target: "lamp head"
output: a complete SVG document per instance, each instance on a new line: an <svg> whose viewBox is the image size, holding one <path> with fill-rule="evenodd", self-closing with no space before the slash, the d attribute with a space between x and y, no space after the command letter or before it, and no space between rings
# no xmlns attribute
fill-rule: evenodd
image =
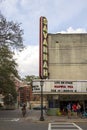
<svg viewBox="0 0 87 130"><path fill-rule="evenodd" d="M41 78L40 85L41 86L45 85L44 84L44 82Z"/></svg>

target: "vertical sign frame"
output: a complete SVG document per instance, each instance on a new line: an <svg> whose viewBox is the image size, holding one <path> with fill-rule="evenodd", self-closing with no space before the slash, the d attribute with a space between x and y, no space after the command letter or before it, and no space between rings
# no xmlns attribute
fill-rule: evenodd
<svg viewBox="0 0 87 130"><path fill-rule="evenodd" d="M48 33L48 22L46 18L47 17L42 17L41 15L40 20L40 34L39 38L40 36L39 47L39 75L41 79L44 78L42 79L47 79L48 77L48 43L47 39Z"/></svg>

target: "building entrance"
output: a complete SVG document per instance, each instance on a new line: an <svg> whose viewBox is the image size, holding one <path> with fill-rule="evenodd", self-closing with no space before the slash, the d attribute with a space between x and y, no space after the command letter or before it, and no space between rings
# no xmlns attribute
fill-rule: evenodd
<svg viewBox="0 0 87 130"><path fill-rule="evenodd" d="M51 108L60 108L60 110L66 109L67 104L70 103L71 103L72 106L74 103L77 104L79 102L85 110L86 107L87 109L87 95L59 95L57 100L56 98L55 100L54 96L55 95L51 96L51 100L49 97L48 103L48 107Z"/></svg>

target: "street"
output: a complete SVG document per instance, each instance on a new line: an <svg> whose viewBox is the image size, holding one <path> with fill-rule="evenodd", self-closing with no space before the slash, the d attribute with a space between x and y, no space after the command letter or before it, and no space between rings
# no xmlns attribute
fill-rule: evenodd
<svg viewBox="0 0 87 130"><path fill-rule="evenodd" d="M4 111L0 111L0 130L30 130L28 129L33 130L37 130L35 129L41 130L45 130L43 129L47 130L48 128L48 123L41 123L43 122L39 123L34 123L28 120L26 120L27 117L29 113L30 112L27 112L27 116L25 118L22 117L21 110L2 110Z"/></svg>
<svg viewBox="0 0 87 130"><path fill-rule="evenodd" d="M28 119L28 117L30 114L34 115L34 113L38 115L39 112L40 114L40 111L36 111L32 110L33 111L28 111L26 116L24 119L21 114L21 110L17 109L18 110L4 110L0 111L0 130L30 130L28 129L33 130L37 130L35 129L40 130L48 130L48 126L50 122L43 121L38 121L34 122L36 121L30 121L32 120ZM84 130L87 130L87 122L73 122L76 124L81 128ZM37 116L38 120L39 120L39 116Z"/></svg>
<svg viewBox="0 0 87 130"><path fill-rule="evenodd" d="M31 123L30 121L30 123L26 121L27 122L17 122L13 121L15 122L7 121L0 121L0 130L37 130L35 129L40 130L47 130L48 128L48 124L46 123L47 124L41 123Z"/></svg>

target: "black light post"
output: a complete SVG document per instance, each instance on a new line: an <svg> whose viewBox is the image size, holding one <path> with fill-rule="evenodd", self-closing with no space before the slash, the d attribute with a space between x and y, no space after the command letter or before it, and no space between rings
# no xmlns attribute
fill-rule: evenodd
<svg viewBox="0 0 87 130"><path fill-rule="evenodd" d="M40 121L44 121L43 110L43 89L44 81L42 80L40 81L41 91L41 114Z"/></svg>

